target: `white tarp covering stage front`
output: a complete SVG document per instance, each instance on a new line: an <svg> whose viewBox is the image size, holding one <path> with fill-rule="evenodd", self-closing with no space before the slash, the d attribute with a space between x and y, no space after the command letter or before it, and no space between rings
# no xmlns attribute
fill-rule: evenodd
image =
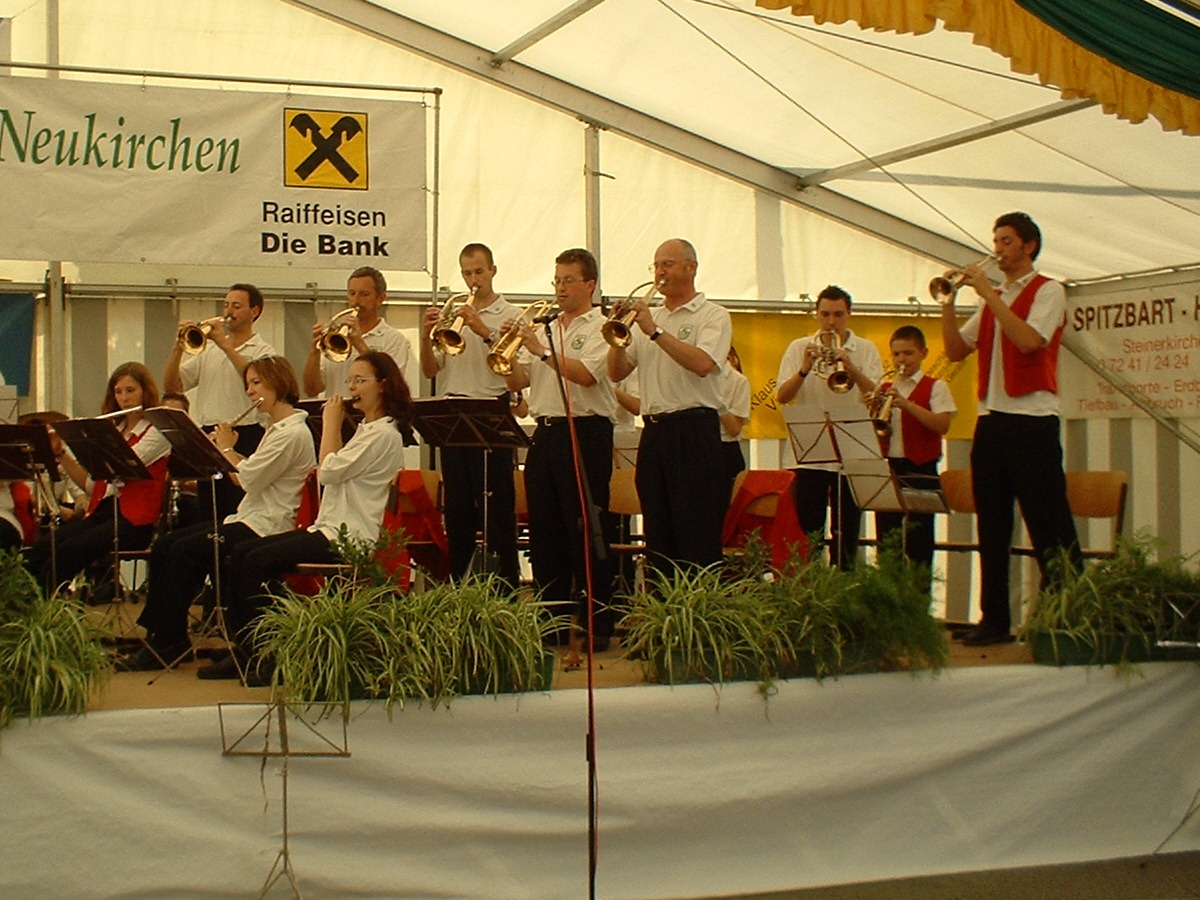
<svg viewBox="0 0 1200 900"><path fill-rule="evenodd" d="M1151 854L1187 816L1200 784L1200 666L1153 663L1126 680L1107 670L994 667L950 670L935 678L898 674L784 683L766 706L753 684L731 685L717 699L711 687L605 689L597 693L600 832L597 896L608 898L712 896L921 875ZM290 853L305 897L383 897L570 898L588 896L584 746L586 693L563 690L517 698L456 700L449 710L408 709L389 722L381 707L356 708L349 730L350 758L292 760L290 767ZM15 725L3 733L0 896L11 899L51 897L246 897L262 884L281 846L279 761L222 757L217 710L210 708L117 711ZM1164 853L1200 849L1200 817L1195 817L1165 843Z"/></svg>

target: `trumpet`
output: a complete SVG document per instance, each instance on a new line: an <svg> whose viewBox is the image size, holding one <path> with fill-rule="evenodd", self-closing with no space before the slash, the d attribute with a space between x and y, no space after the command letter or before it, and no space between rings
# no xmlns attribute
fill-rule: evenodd
<svg viewBox="0 0 1200 900"><path fill-rule="evenodd" d="M632 326L637 314L634 304L636 294L644 289L649 288L638 298L649 304L655 293L661 289L661 283L657 281L650 281L637 286L622 300L613 305L606 320L601 327L601 333L608 344L617 348L624 348L630 343Z"/></svg>
<svg viewBox="0 0 1200 900"><path fill-rule="evenodd" d="M542 300L534 303L527 307L520 317L511 323L507 329L492 343L492 350L487 357L487 365L496 375L507 376L512 373L514 365L513 361L524 340L520 332L524 326L547 314L553 307L552 301Z"/></svg>
<svg viewBox="0 0 1200 900"><path fill-rule="evenodd" d="M813 338L817 359L813 366L813 370L817 376L825 380L829 389L839 394L848 392L854 384L845 366L844 361L837 359L837 353L844 345L844 339L835 331L820 331Z"/></svg>
<svg viewBox="0 0 1200 900"><path fill-rule="evenodd" d="M952 276L937 276L929 281L929 292L932 298L941 305L948 305L953 302L958 290L966 283L964 268L953 270ZM998 258L993 255L987 255L971 265L984 268L985 274L998 271Z"/></svg>
<svg viewBox="0 0 1200 900"><path fill-rule="evenodd" d="M868 400L868 408L874 432L881 440L889 438L892 433L891 416L896 394L883 390L884 385L906 375L906 368L902 363L893 371L885 372L876 390L872 392Z"/></svg>
<svg viewBox="0 0 1200 900"><path fill-rule="evenodd" d="M339 325L339 321L352 315L357 316L356 308L352 307L343 310L334 315L330 320L317 343L320 352L331 362L343 362L348 359L352 348L349 338L350 326L344 322Z"/></svg>
<svg viewBox="0 0 1200 900"><path fill-rule="evenodd" d="M216 324L229 322L226 316L216 316L198 323L186 326L180 329L179 337L185 352L191 355L197 355L205 349L209 336Z"/></svg>
<svg viewBox="0 0 1200 900"><path fill-rule="evenodd" d="M477 288L473 287L469 292L452 295L445 301L431 336L434 343L444 354L453 356L461 353L465 347L465 338L462 332L464 321L458 304L463 301L462 306L471 305Z"/></svg>

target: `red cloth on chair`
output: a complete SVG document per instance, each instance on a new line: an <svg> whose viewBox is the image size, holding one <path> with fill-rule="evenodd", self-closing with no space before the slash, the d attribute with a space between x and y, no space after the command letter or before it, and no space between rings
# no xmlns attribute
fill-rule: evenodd
<svg viewBox="0 0 1200 900"><path fill-rule="evenodd" d="M10 491L14 505L14 514L21 526L23 543L27 546L31 545L36 539L38 535L38 526L33 507L32 493L29 483L21 481L10 482Z"/></svg>
<svg viewBox="0 0 1200 900"><path fill-rule="evenodd" d="M420 565L437 579L446 579L449 575L449 550L441 512L430 497L421 470L402 470L398 479L398 490L405 503L390 503L384 515L383 527L389 531L402 527L409 542L433 543L433 547L413 547L402 552L396 562L395 566L412 562ZM394 571L395 567L385 562L385 566Z"/></svg>
<svg viewBox="0 0 1200 900"><path fill-rule="evenodd" d="M793 555L793 547L802 560L808 558L808 543L799 523L792 496L793 472L786 470L747 470L726 513L721 543L726 547L740 547L744 545L751 532L758 528L761 539L771 548L772 565L781 571ZM752 514L746 510L755 500L768 495L777 495L777 511L774 517Z"/></svg>

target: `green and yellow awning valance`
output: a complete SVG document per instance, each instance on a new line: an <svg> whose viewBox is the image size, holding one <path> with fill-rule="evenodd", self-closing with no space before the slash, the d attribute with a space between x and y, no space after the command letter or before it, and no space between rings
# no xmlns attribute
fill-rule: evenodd
<svg viewBox="0 0 1200 900"><path fill-rule="evenodd" d="M1059 88L1064 99L1087 98L1100 103L1105 111L1136 123L1152 115L1165 129L1200 135L1200 10L1187 0L927 0L756 0L756 6L769 9L790 9L796 15L813 17L817 23L852 21L867 29L916 34L930 32L939 20L946 30L972 33L976 42L1008 57L1015 72L1036 75L1042 83Z"/></svg>

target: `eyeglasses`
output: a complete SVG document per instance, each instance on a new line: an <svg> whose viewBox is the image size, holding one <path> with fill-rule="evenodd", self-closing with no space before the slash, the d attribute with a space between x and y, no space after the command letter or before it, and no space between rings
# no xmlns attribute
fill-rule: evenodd
<svg viewBox="0 0 1200 900"><path fill-rule="evenodd" d="M673 268L681 262L677 260L664 260L660 261L656 261L648 266L648 271L652 273L659 269L670 271Z"/></svg>
<svg viewBox="0 0 1200 900"><path fill-rule="evenodd" d="M378 378L371 378L360 376L354 376L346 379L346 387L356 387L365 383L378 382Z"/></svg>
<svg viewBox="0 0 1200 900"><path fill-rule="evenodd" d="M586 279L577 278L573 276L569 276L565 277L556 277L551 281L551 286L556 288L560 286L570 287L575 284L585 283Z"/></svg>

